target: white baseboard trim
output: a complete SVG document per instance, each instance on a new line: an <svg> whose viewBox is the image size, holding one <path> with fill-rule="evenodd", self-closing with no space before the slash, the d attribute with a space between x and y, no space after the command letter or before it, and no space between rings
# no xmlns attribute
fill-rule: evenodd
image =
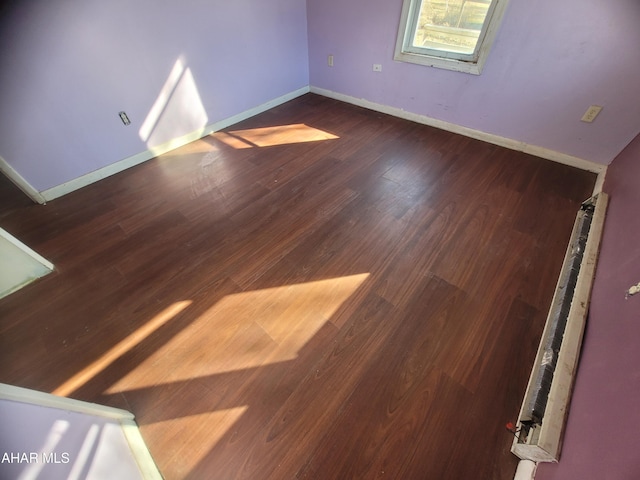
<svg viewBox="0 0 640 480"><path fill-rule="evenodd" d="M119 423L134 460L141 473L141 478L148 480L162 480L162 476L149 451L140 432L133 413L126 410L54 395L47 393L0 383L0 402L6 401L31 405L40 408L60 410L60 416L64 418L70 412L113 421ZM73 449L72 453L79 454L81 450Z"/></svg>
<svg viewBox="0 0 640 480"><path fill-rule="evenodd" d="M381 104L320 88L311 86L310 92L369 109L451 132L514 150L519 151L552 161L598 174L598 178L603 177L607 166L591 161L552 150L542 147L484 132L426 116L406 111L402 109Z"/></svg>
<svg viewBox="0 0 640 480"><path fill-rule="evenodd" d="M602 192L607 166L542 147L484 132L400 109L320 88L311 86L306 86L271 100L248 110L206 126L200 129L124 159L49 189L39 192L21 177L5 160L0 157L0 170L33 200L42 204L67 194L175 149L263 112L300 96L310 92L379 112L423 124L522 152L598 174L593 194Z"/></svg>
<svg viewBox="0 0 640 480"><path fill-rule="evenodd" d="M256 115L307 93L311 90L306 86L266 102L258 106L242 112L238 114L206 126L200 129L124 159L87 174L41 192L37 192L43 199L42 204L44 200L49 201L67 194L103 179L149 160L220 130Z"/></svg>
<svg viewBox="0 0 640 480"><path fill-rule="evenodd" d="M26 195L35 203L44 204L46 203L44 196L24 179L16 170L1 157L0 158L0 171Z"/></svg>
<svg viewBox="0 0 640 480"><path fill-rule="evenodd" d="M82 401L70 398L62 397L39 391L24 388L6 384L0 382L0 400L5 400L36 405L49 408L60 409L88 415L100 416L116 420L125 419L134 419L134 415L128 411L116 408Z"/></svg>
<svg viewBox="0 0 640 480"><path fill-rule="evenodd" d="M604 167L606 168L602 171L598 173L594 188L593 193L594 196L602 192L603 190L604 185L607 171L607 167Z"/></svg>
<svg viewBox="0 0 640 480"><path fill-rule="evenodd" d="M520 460L518 464L517 469L515 473L514 480L534 480L537 467L537 465L535 462L528 460Z"/></svg>
<svg viewBox="0 0 640 480"><path fill-rule="evenodd" d="M11 244L42 265L49 270L53 271L55 267L52 263L14 237L12 235L2 228L0 228L0 238L2 238Z"/></svg>

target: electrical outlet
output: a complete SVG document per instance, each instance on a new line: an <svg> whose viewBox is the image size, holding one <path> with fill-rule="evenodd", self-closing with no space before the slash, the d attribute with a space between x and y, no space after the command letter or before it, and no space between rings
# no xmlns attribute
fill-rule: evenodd
<svg viewBox="0 0 640 480"><path fill-rule="evenodd" d="M591 105L587 110L583 116L582 115L581 121L588 123L589 123L593 122L602 109L604 107L596 105Z"/></svg>
<svg viewBox="0 0 640 480"><path fill-rule="evenodd" d="M329 67L333 67L334 65L334 56L332 55L328 55L328 57L327 62Z"/></svg>
<svg viewBox="0 0 640 480"><path fill-rule="evenodd" d="M122 111L118 113L119 116L124 125L130 125L131 122L127 115L124 111Z"/></svg>
<svg viewBox="0 0 640 480"><path fill-rule="evenodd" d="M373 64L373 71L376 72L381 72L382 70L382 65L380 64Z"/></svg>

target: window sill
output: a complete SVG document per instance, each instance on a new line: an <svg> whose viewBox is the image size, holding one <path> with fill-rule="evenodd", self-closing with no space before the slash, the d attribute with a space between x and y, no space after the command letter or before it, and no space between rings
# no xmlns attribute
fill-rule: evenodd
<svg viewBox="0 0 640 480"><path fill-rule="evenodd" d="M400 51L395 53L394 60L404 62L428 66L465 73L477 75L480 75L484 64L482 57L476 62L469 62L453 59L449 59L419 54L404 52Z"/></svg>

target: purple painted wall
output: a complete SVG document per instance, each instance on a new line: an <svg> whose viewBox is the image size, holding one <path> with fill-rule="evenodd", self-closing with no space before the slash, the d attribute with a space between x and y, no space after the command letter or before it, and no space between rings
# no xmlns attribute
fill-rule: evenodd
<svg viewBox="0 0 640 480"><path fill-rule="evenodd" d="M0 400L0 420L2 427L0 438L0 479L34 479L63 480L71 478L83 478L87 479L111 478L121 480L140 480L142 477L126 438L118 421L102 416L91 415L26 403L4 400Z"/></svg>
<svg viewBox="0 0 640 480"><path fill-rule="evenodd" d="M640 478L640 454L635 426L640 424L640 295L625 299L625 292L640 281L640 216L636 213L640 200L640 135L612 162L608 171L604 190L611 195L593 291L590 312L560 462L556 465L541 464L535 480L594 479L627 480Z"/></svg>
<svg viewBox="0 0 640 480"><path fill-rule="evenodd" d="M308 0L310 83L314 86L531 144L607 165L640 131L640 66L632 47L640 44L640 3L636 0L596 0L586 3L580 0L511 0L501 27L482 75L478 76L393 61L394 50L402 0ZM593 125L578 121L590 104L604 105L604 109ZM383 71L378 73L371 71L374 63L383 64ZM327 67L328 54L334 55L334 67Z"/></svg>
<svg viewBox="0 0 640 480"><path fill-rule="evenodd" d="M308 56L305 0L240 0L236 1L208 0L127 1L123 0L35 0L28 2L13 1L14 6L0 9L0 156L37 189L42 191L146 150L150 146L184 135L202 126L203 118L209 124L225 119L308 85ZM181 65L177 84L168 86L169 102L150 139L142 140L139 130L177 63ZM133 122L125 128L116 114L125 110Z"/></svg>
<svg viewBox="0 0 640 480"><path fill-rule="evenodd" d="M392 61L402 0L243 0L125 1L73 0L14 2L0 13L0 155L40 192L146 150L150 147L247 110L309 84L607 165L640 131L640 96L635 92L640 81L640 63L621 53L640 43L640 4L637 0L566 2L512 0L482 76L477 76ZM148 136L140 136L140 128L164 88L169 100ZM604 110L593 125L578 121L590 103L604 105ZM116 114L124 109L134 123L125 129ZM372 63L382 63L384 72L372 73ZM335 55L335 67L327 67L326 55ZM178 82L167 82L178 66Z"/></svg>

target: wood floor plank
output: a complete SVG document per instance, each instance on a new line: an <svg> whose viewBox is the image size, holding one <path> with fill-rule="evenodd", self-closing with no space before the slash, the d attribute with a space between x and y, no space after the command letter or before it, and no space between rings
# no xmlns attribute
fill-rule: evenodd
<svg viewBox="0 0 640 480"><path fill-rule="evenodd" d="M337 412L343 409L346 399L352 394L353 384L357 382L362 371L373 357L388 333L396 326L386 321L390 314L390 306L377 297L369 297L365 307L349 326L342 329L336 341L331 343L316 361L307 366L306 375L300 379L291 393L279 406L274 416L266 423L257 436L241 448L233 447L230 451L228 442L220 442L216 448L216 454L208 457L193 473L195 479L209 471L216 471L223 478L293 478L301 460L305 458L326 433L327 425L333 423Z"/></svg>
<svg viewBox="0 0 640 480"><path fill-rule="evenodd" d="M593 188L596 175L316 95L308 94L42 206L10 201L0 213L0 225L56 264L57 271L0 301L0 381L132 410L153 456L166 479L414 478L511 480L516 464L504 424L517 414L577 209Z"/></svg>
<svg viewBox="0 0 640 480"><path fill-rule="evenodd" d="M441 372L435 368L435 359L440 349L446 349L449 340L446 334L450 322L455 320L458 306L464 295L461 291L433 276L420 294L424 309L429 309L429 319L424 319L424 312L417 309L408 315L403 312L397 312L387 321L395 324L387 342L379 349L354 387L351 395L329 429L311 462L302 473L301 477L315 478L320 471L328 478L375 478L385 472L391 476L400 471L415 444L423 423L428 421L429 406L440 392L433 389L433 384L438 382ZM347 445L335 440L346 437L354 438ZM408 403L413 408L405 408Z"/></svg>

